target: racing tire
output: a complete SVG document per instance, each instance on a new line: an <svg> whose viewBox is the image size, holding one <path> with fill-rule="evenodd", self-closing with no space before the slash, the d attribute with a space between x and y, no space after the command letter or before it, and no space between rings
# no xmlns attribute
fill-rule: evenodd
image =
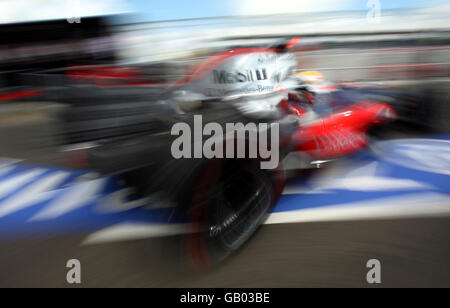
<svg viewBox="0 0 450 308"><path fill-rule="evenodd" d="M202 171L192 195L191 205L187 211L187 215L192 225L192 231L187 237L187 245L189 266L197 271L206 270L221 263L237 251L255 234L278 199L284 186L284 176L279 170L273 171L261 170L257 160L215 160L209 162Z"/></svg>

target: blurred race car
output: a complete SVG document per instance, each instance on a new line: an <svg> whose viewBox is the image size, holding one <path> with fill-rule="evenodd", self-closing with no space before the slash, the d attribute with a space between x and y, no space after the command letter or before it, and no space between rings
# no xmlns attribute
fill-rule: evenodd
<svg viewBox="0 0 450 308"><path fill-rule="evenodd" d="M366 147L368 141L366 134L373 126L391 121L396 115L392 107L382 102L369 100L319 101L319 92L303 91L299 87L288 89L286 82L297 62L287 50L288 43L282 47L242 49L227 51L211 57L194 69L187 77L168 87L146 87L76 88L63 101L69 106L61 116L67 143L64 154L70 166L91 168L106 174L119 174L126 184L136 187L136 194L148 196L152 203L177 207L177 215L190 221L192 229L186 242L189 259L195 268L218 264L238 249L255 233L282 192L286 178L283 163L288 154L299 155L304 165L315 167L314 162L333 159L354 153ZM212 139L215 148L222 147L223 151L233 155L208 157L196 154L196 149L202 149L204 129L208 124L221 127L226 134ZM194 154L175 158L173 148L180 132L174 133L174 127L184 127L192 138L181 150ZM263 146L276 155L276 168L262 170L261 165L269 158L260 152ZM189 112L182 111L183 103L198 102ZM200 138L195 137L200 114L203 125L200 129ZM225 129L229 123L236 124L231 132ZM266 139L258 138L264 128ZM252 146L260 149L252 155ZM250 127L256 127L257 132L252 134Z"/></svg>

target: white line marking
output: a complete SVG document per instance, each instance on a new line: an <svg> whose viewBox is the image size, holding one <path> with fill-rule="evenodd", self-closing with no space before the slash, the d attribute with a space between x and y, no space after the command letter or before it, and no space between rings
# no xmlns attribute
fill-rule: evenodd
<svg viewBox="0 0 450 308"><path fill-rule="evenodd" d="M145 198L141 198L136 200L128 201L127 197L133 193L134 193L135 189L128 187L113 192L104 197L96 208L96 211L103 213L115 213L127 211L136 208L142 207L150 203L150 197Z"/></svg>
<svg viewBox="0 0 450 308"><path fill-rule="evenodd" d="M28 187L16 194L12 197L5 200L0 204L0 218L35 204L39 202L47 199L51 197L56 191L50 191L53 189L67 177L71 174L67 172L58 171L49 175L32 184Z"/></svg>
<svg viewBox="0 0 450 308"><path fill-rule="evenodd" d="M117 225L103 229L90 235L83 241L81 245L88 245L119 241L134 240L156 237L176 235L188 233L190 230L190 224L161 224L139 223L122 223Z"/></svg>
<svg viewBox="0 0 450 308"><path fill-rule="evenodd" d="M0 165L1 167L6 166L14 165L24 160L20 159L15 159L0 157Z"/></svg>
<svg viewBox="0 0 450 308"><path fill-rule="evenodd" d="M440 174L450 175L450 140L415 138L411 138L407 139L399 139L376 142L371 148L376 155L382 160L390 162L407 168ZM391 148L393 144L395 147Z"/></svg>
<svg viewBox="0 0 450 308"><path fill-rule="evenodd" d="M388 198L343 204L332 206L284 212L274 213L270 214L264 224L291 223L319 222L330 221L370 220L377 219L393 219L419 217L450 216L450 199L449 195L434 193L422 193L405 196L399 196Z"/></svg>
<svg viewBox="0 0 450 308"><path fill-rule="evenodd" d="M92 201L98 198L102 188L105 185L106 179L99 179L79 184L68 189L68 191L49 203L46 207L28 220L29 221L34 221L57 218L58 217L89 204Z"/></svg>
<svg viewBox="0 0 450 308"><path fill-rule="evenodd" d="M46 170L44 169L34 169L29 171L28 171L14 176L6 179L0 182L0 197L2 197L6 195L24 185L30 182L36 178L37 177L43 174Z"/></svg>
<svg viewBox="0 0 450 308"><path fill-rule="evenodd" d="M421 193L408 196L399 196L391 198L386 198L361 202L350 203L345 205L333 206L269 214L265 224L296 223L335 221L368 220L383 219L396 219L418 217L427 217L450 216L450 198L448 195L435 193ZM88 236L82 243L82 245L102 244L103 243L141 239L166 236L185 234L192 231L190 224L166 224L144 223L123 223L103 229Z"/></svg>
<svg viewBox="0 0 450 308"><path fill-rule="evenodd" d="M324 179L315 183L309 188L294 185L290 186L287 186L283 192L284 195L293 194L317 194L328 193L333 190L366 191L380 191L403 190L428 189L432 189L431 186L413 180L405 179L398 179L383 177L362 176L360 177L354 177L328 180Z"/></svg>
<svg viewBox="0 0 450 308"><path fill-rule="evenodd" d="M7 174L14 169L15 169L15 166L1 166L0 169L0 176L5 175L3 174Z"/></svg>
<svg viewBox="0 0 450 308"><path fill-rule="evenodd" d="M366 177L370 176L374 177L379 164L379 162L375 161L361 166L357 166L356 169L350 168L348 169L350 170L346 175L346 177L359 177L363 176Z"/></svg>

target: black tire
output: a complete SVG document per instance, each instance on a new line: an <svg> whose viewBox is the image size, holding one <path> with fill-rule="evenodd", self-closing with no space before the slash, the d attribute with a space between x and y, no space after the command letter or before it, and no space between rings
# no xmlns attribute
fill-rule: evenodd
<svg viewBox="0 0 450 308"><path fill-rule="evenodd" d="M198 179L197 184L192 194L191 204L186 213L194 228L187 238L188 255L191 267L197 270L207 269L222 262L238 250L253 236L265 219L267 214L272 208L278 199L284 183L284 178L279 171L271 171L261 170L257 160L222 160L218 161L212 161L206 166Z"/></svg>

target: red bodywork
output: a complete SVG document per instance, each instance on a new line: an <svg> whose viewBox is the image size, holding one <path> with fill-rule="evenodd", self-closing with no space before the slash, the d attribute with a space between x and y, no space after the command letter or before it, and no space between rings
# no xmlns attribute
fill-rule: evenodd
<svg viewBox="0 0 450 308"><path fill-rule="evenodd" d="M293 146L293 151L300 151L306 153L315 159L328 159L348 155L356 152L366 147L368 142L366 134L369 128L376 124L380 124L390 121L396 117L396 112L392 107L385 103L370 101L363 101L306 124L300 125L298 129L291 138ZM302 108L285 101L283 107L288 106L296 114L301 118L305 115L298 110Z"/></svg>

